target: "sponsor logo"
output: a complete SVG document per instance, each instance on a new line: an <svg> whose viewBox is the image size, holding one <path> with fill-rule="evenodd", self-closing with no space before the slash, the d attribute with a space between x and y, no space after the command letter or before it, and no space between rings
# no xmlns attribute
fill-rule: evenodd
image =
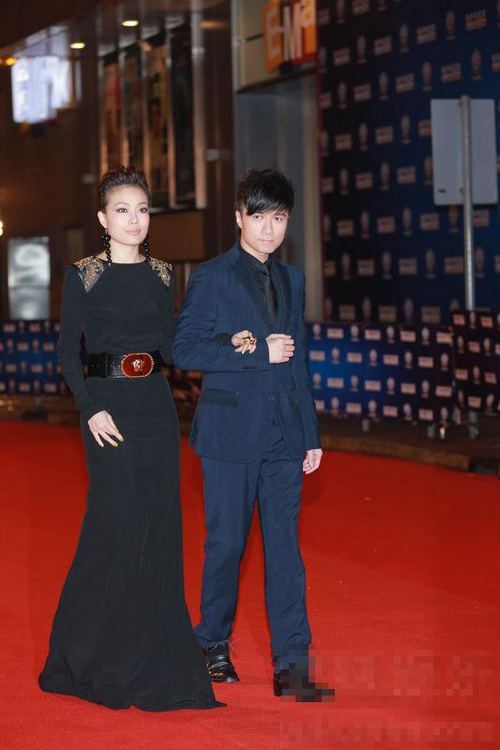
<svg viewBox="0 0 500 750"><path fill-rule="evenodd" d="M401 53L405 53L409 52L410 33L408 25L405 23L400 26L399 31L399 44Z"/></svg>
<svg viewBox="0 0 500 750"><path fill-rule="evenodd" d="M337 233L339 237L343 237L354 236L354 221L347 219L337 221Z"/></svg>
<svg viewBox="0 0 500 750"><path fill-rule="evenodd" d="M488 209L475 209L473 216L473 221L474 227L489 227L490 223L490 213Z"/></svg>
<svg viewBox="0 0 500 750"><path fill-rule="evenodd" d="M326 335L328 339L339 340L343 340L344 338L344 330L341 328L327 328L327 330Z"/></svg>
<svg viewBox="0 0 500 750"><path fill-rule="evenodd" d="M417 259L415 258L400 258L399 261L399 272L401 276L413 276L417 275L418 270Z"/></svg>
<svg viewBox="0 0 500 750"><path fill-rule="evenodd" d="M421 26L417 28L417 44L424 44L436 41L437 37L437 33L436 24L428 24L430 25Z"/></svg>
<svg viewBox="0 0 500 750"><path fill-rule="evenodd" d="M405 342L406 343L412 343L416 342L416 335L415 331L407 330L401 330L400 335L401 341Z"/></svg>
<svg viewBox="0 0 500 750"><path fill-rule="evenodd" d="M327 387L331 389L339 390L344 388L344 379L342 378L328 378L327 381Z"/></svg>
<svg viewBox="0 0 500 750"><path fill-rule="evenodd" d="M328 260L330 261L325 261L324 266L324 273L325 277L333 278L337 275L336 270L336 264L335 260Z"/></svg>
<svg viewBox="0 0 500 750"><path fill-rule="evenodd" d="M465 19L465 28L467 32L478 30L486 27L487 23L487 19L486 10L481 10L475 11L466 14Z"/></svg>
<svg viewBox="0 0 500 750"><path fill-rule="evenodd" d="M370 83L364 83L354 87L354 102L362 102L371 100L372 96L372 91Z"/></svg>
<svg viewBox="0 0 500 750"><path fill-rule="evenodd" d="M330 92L325 92L320 95L319 104L320 102L320 108L323 109L328 109L332 107L332 97Z"/></svg>
<svg viewBox="0 0 500 750"><path fill-rule="evenodd" d="M395 354L384 354L383 359L383 361L384 365L389 366L399 366L400 362L400 360L399 355Z"/></svg>
<svg viewBox="0 0 500 750"><path fill-rule="evenodd" d="M364 339L368 341L380 341L382 337L381 335L381 331L376 329L368 329L370 328L364 330Z"/></svg>
<svg viewBox="0 0 500 750"><path fill-rule="evenodd" d="M358 352L348 352L347 355L347 362L351 364L361 364L363 360L362 353Z"/></svg>
<svg viewBox="0 0 500 750"><path fill-rule="evenodd" d="M436 343L444 345L452 345L453 341L453 335L451 332L439 331L438 330L436 338Z"/></svg>
<svg viewBox="0 0 500 750"><path fill-rule="evenodd" d="M333 51L333 63L334 67L339 67L351 63L351 53L349 47L345 47Z"/></svg>
<svg viewBox="0 0 500 750"><path fill-rule="evenodd" d="M397 406L387 405L383 405L383 407L382 412L384 417L393 418L397 418L399 414Z"/></svg>
<svg viewBox="0 0 500 750"><path fill-rule="evenodd" d="M366 380L365 383L365 391L370 392L381 392L382 388L381 382L376 380Z"/></svg>
<svg viewBox="0 0 500 750"><path fill-rule="evenodd" d="M424 138L431 137L432 133L432 124L430 119L423 119L418 122L418 131L419 137Z"/></svg>
<svg viewBox="0 0 500 750"><path fill-rule="evenodd" d="M435 231L439 229L439 213L436 212L432 213L421 214L420 219L420 227L421 231Z"/></svg>
<svg viewBox="0 0 500 750"><path fill-rule="evenodd" d="M363 172L357 174L355 180L356 189L359 190L368 189L372 189L374 184L373 172Z"/></svg>
<svg viewBox="0 0 500 750"><path fill-rule="evenodd" d="M346 0L336 0L335 6L336 14L336 24L344 24L346 21Z"/></svg>
<svg viewBox="0 0 500 750"><path fill-rule="evenodd" d="M360 36L357 40L356 46L357 56L357 63L362 64L366 62L366 49L367 45L365 36Z"/></svg>
<svg viewBox="0 0 500 750"><path fill-rule="evenodd" d="M402 185L415 184L416 182L416 166L398 167L397 174L397 182Z"/></svg>
<svg viewBox="0 0 500 750"><path fill-rule="evenodd" d="M418 367L425 369L429 369L434 367L434 360L432 357L420 356L418 359Z"/></svg>
<svg viewBox="0 0 500 750"><path fill-rule="evenodd" d="M397 93L404 93L408 92L413 91L415 87L414 75L413 73L401 75L396 77L396 83L395 85Z"/></svg>
<svg viewBox="0 0 500 750"><path fill-rule="evenodd" d="M423 306L421 309L421 314L422 322L427 323L432 323L436 324L441 322L441 311L439 307L435 306Z"/></svg>
<svg viewBox="0 0 500 750"><path fill-rule="evenodd" d="M376 143L380 145L392 143L394 142L394 130L393 126L381 126L376 128L375 139Z"/></svg>
<svg viewBox="0 0 500 750"><path fill-rule="evenodd" d="M339 316L340 320L345 321L354 321L356 317L355 305L339 305Z"/></svg>
<svg viewBox="0 0 500 750"><path fill-rule="evenodd" d="M430 409L419 408L418 413L419 419L422 421L426 422L430 422L434 421L434 414L432 410Z"/></svg>
<svg viewBox="0 0 500 750"><path fill-rule="evenodd" d="M407 382L402 382L401 385L401 393L405 395L415 395L416 393L416 385L415 383Z"/></svg>
<svg viewBox="0 0 500 750"><path fill-rule="evenodd" d="M459 275L464 273L464 260L462 256L452 256L450 257L445 257L444 262L444 270L446 275Z"/></svg>
<svg viewBox="0 0 500 750"><path fill-rule="evenodd" d="M378 217L377 222L377 233L381 235L393 234L396 230L396 224L394 216L388 216L386 217Z"/></svg>
<svg viewBox="0 0 500 750"><path fill-rule="evenodd" d="M324 351L316 350L310 350L309 353L309 357L310 361L315 362L322 362L326 361L326 354Z"/></svg>
<svg viewBox="0 0 500 750"><path fill-rule="evenodd" d="M318 26L325 26L331 24L331 19L330 10L331 9L327 8L326 9L322 9L318 10Z"/></svg>
<svg viewBox="0 0 500 750"><path fill-rule="evenodd" d="M467 400L468 406L472 409L480 410L481 408L481 397L471 396L469 396Z"/></svg>
<svg viewBox="0 0 500 750"><path fill-rule="evenodd" d="M496 53L491 55L491 63L492 71L495 72L500 72L500 53Z"/></svg>
<svg viewBox="0 0 500 750"><path fill-rule="evenodd" d="M323 194L333 194L334 190L334 182L333 177L324 177L321 182L322 195Z"/></svg>
<svg viewBox="0 0 500 750"><path fill-rule="evenodd" d="M358 276L363 277L370 277L375 276L375 260L371 259L362 259L357 261L357 270Z"/></svg>
<svg viewBox="0 0 500 750"><path fill-rule="evenodd" d="M378 305L379 321L386 323L392 323L396 321L397 317L397 309L395 305Z"/></svg>
<svg viewBox="0 0 500 750"><path fill-rule="evenodd" d="M374 40L373 49L375 56L380 56L392 52L392 38L389 34L388 36L381 37Z"/></svg>
<svg viewBox="0 0 500 750"><path fill-rule="evenodd" d="M352 133L344 133L336 136L335 139L335 151L347 151L352 149L353 145Z"/></svg>
<svg viewBox="0 0 500 750"><path fill-rule="evenodd" d="M451 398L453 393L453 390L451 386L439 385L436 388L436 396L442 398Z"/></svg>
<svg viewBox="0 0 500 750"><path fill-rule="evenodd" d="M443 83L450 83L455 82L461 80L462 76L461 64L458 62L450 64L441 67L441 79Z"/></svg>
<svg viewBox="0 0 500 750"><path fill-rule="evenodd" d="M361 403L350 402L346 402L346 412L347 414L356 415L361 415L362 411L362 407Z"/></svg>
<svg viewBox="0 0 500 750"><path fill-rule="evenodd" d="M361 15L370 12L370 0L353 0L352 7L352 12L354 16Z"/></svg>

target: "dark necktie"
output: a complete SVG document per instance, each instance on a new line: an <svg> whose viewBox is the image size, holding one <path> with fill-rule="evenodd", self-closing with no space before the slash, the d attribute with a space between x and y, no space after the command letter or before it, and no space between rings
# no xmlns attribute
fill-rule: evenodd
<svg viewBox="0 0 500 750"><path fill-rule="evenodd" d="M266 308L272 323L274 324L277 312L277 302L276 291L271 276L269 265L266 263L262 263L260 267L263 274L263 285Z"/></svg>

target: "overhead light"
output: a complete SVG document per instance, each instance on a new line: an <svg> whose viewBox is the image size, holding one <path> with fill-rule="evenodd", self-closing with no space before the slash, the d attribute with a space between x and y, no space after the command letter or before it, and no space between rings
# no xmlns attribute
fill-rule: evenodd
<svg viewBox="0 0 500 750"><path fill-rule="evenodd" d="M17 58L13 56L10 56L5 59L5 65L10 66L12 66L17 62Z"/></svg>
<svg viewBox="0 0 500 750"><path fill-rule="evenodd" d="M87 45L83 42L79 42L77 41L70 44L70 48L74 50L81 50L85 48L86 46Z"/></svg>
<svg viewBox="0 0 500 750"><path fill-rule="evenodd" d="M4 228L3 221L0 220L0 236L2 236L4 232Z"/></svg>
<svg viewBox="0 0 500 750"><path fill-rule="evenodd" d="M139 21L135 19L127 19L123 21L122 22L122 26L127 28L131 28L136 27L139 25Z"/></svg>

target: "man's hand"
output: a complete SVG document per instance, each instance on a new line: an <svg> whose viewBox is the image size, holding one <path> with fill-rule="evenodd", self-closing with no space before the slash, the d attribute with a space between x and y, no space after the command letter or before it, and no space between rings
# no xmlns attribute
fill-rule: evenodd
<svg viewBox="0 0 500 750"><path fill-rule="evenodd" d="M272 334L266 338L269 351L269 362L278 364L288 362L293 357L295 349L294 342L290 335L282 334Z"/></svg>
<svg viewBox="0 0 500 750"><path fill-rule="evenodd" d="M323 451L319 448L317 449L312 449L307 451L303 464L303 470L305 474L309 474L315 471L319 468L321 462Z"/></svg>
<svg viewBox="0 0 500 750"><path fill-rule="evenodd" d="M114 447L118 447L118 443L112 438L115 438L121 442L125 441L123 437L116 426L109 412L105 411L100 411L92 416L88 421L89 428L94 438L101 447L104 447L103 439Z"/></svg>

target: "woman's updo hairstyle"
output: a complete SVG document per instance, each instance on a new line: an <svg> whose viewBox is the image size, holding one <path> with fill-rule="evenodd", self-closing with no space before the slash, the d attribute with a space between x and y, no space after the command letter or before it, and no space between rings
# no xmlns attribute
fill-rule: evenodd
<svg viewBox="0 0 500 750"><path fill-rule="evenodd" d="M150 203L150 190L144 173L132 167L126 167L122 165L105 173L102 178L98 188L100 209L104 210L107 204L109 192L114 189L125 186L131 186L141 188L146 195L148 204Z"/></svg>
<svg viewBox="0 0 500 750"><path fill-rule="evenodd" d="M143 172L132 167L128 167L121 165L116 168L110 170L103 175L98 188L98 193L100 210L104 211L108 202L110 190L125 186L130 186L140 188L145 194L149 206L151 199L150 192L146 177ZM111 260L110 239L109 234L105 231L102 236L103 243L105 248L108 264L111 265ZM146 262L150 263L149 237L146 237L143 244Z"/></svg>

